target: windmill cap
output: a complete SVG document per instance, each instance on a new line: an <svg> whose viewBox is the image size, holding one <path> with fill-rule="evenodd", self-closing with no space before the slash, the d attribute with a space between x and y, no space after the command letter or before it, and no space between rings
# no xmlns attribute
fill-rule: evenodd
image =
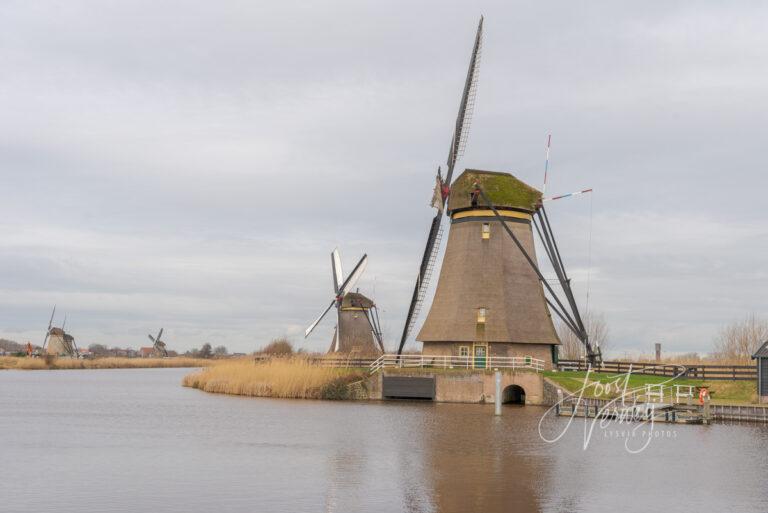
<svg viewBox="0 0 768 513"><path fill-rule="evenodd" d="M372 300L371 300L362 294L354 292L350 292L345 295L342 300L341 309L350 308L360 308L369 309L375 306Z"/></svg>
<svg viewBox="0 0 768 513"><path fill-rule="evenodd" d="M476 208L488 208L480 197L477 206L472 206L472 193L477 183L496 208L504 208L534 212L542 198L542 193L518 179L509 173L470 169L466 169L452 184L448 204L448 212L452 212Z"/></svg>

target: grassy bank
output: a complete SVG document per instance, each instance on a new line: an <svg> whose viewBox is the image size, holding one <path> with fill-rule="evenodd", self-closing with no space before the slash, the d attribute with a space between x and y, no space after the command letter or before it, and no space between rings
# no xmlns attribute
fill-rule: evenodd
<svg viewBox="0 0 768 513"><path fill-rule="evenodd" d="M180 357L176 358L122 358L114 357L90 359L55 358L47 361L43 358L11 357L0 357L0 369L35 370L70 369L106 369L129 368L159 368L182 367L202 367L211 365L216 360L201 359Z"/></svg>
<svg viewBox="0 0 768 513"><path fill-rule="evenodd" d="M710 390L713 404L751 404L757 402L756 387L755 381L709 381L679 378L672 380L668 377L637 374L632 374L629 378L627 389L633 389L649 384L664 384L671 387L676 384L700 387L705 386ZM586 372L564 371L558 372L548 371L543 374L569 392L576 392L583 386ZM598 387L597 382L603 385L615 382L619 379L616 374L608 373L590 373L589 386L585 392L584 397L595 397L596 390L605 391L605 387ZM599 398L613 398L618 396L614 386L613 390L600 394ZM623 386L623 379L619 384Z"/></svg>
<svg viewBox="0 0 768 513"><path fill-rule="evenodd" d="M352 394L349 385L367 378L361 370L330 368L312 364L301 358L288 358L258 362L248 359L224 361L217 365L186 376L183 380L184 386L200 389L207 392L262 397L320 399L350 399Z"/></svg>

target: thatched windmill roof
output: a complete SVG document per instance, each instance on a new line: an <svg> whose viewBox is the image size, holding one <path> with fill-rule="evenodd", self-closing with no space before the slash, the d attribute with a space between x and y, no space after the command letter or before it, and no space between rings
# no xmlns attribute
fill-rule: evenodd
<svg viewBox="0 0 768 513"><path fill-rule="evenodd" d="M362 294L355 292L348 292L344 297L342 301L341 308L360 308L369 309L375 306L374 302Z"/></svg>
<svg viewBox="0 0 768 513"><path fill-rule="evenodd" d="M493 204L498 208L504 208L534 212L542 197L542 193L518 179L509 173L467 169L453 182L448 203L448 211L450 212L473 208L471 195L474 190L474 184L478 183ZM480 198L478 207L485 207Z"/></svg>

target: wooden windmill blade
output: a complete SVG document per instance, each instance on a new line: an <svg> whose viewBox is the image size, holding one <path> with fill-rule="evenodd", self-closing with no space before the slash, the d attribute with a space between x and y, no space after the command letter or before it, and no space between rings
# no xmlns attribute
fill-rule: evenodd
<svg viewBox="0 0 768 513"><path fill-rule="evenodd" d="M369 255L363 254L348 276L344 277L338 247L331 254L331 268L334 294L330 303L305 331L305 338L309 336L317 326L326 316L332 307L336 306L336 321L333 338L328 353L343 352L351 352L359 350L359 346L366 346L365 337L361 336L361 321L367 332L368 323L359 312L370 307L370 301L357 291L353 291L367 266ZM367 343L377 352L376 343L378 339L371 337Z"/></svg>
<svg viewBox="0 0 768 513"><path fill-rule="evenodd" d="M75 341L74 337L70 336L70 342L71 342L69 346L70 355L76 358L80 358L79 350Z"/></svg>
<svg viewBox="0 0 768 513"><path fill-rule="evenodd" d="M452 177L456 162L463 152L467 140L471 116L474 106L477 88L484 19L481 15L477 29L467 74L449 150L447 162L448 168L444 183L438 169L438 184L442 184L441 191L442 205L435 205L439 209L431 223L426 243L407 314L398 350L400 355L412 329L424 298L435 263L441 239L443 210L449 195Z"/></svg>
<svg viewBox="0 0 768 513"><path fill-rule="evenodd" d="M355 286L367 266L368 258L367 254L364 254L353 269L351 273L341 285L337 293L337 299L336 303L337 307L337 325L334 351L338 352L340 350L342 337L342 328L341 309L344 298Z"/></svg>
<svg viewBox="0 0 768 513"><path fill-rule="evenodd" d="M67 315L65 314L61 329L62 333L62 338L64 349L68 356L77 358L79 357L79 353L74 337L66 333L65 329L67 320Z"/></svg>
<svg viewBox="0 0 768 513"><path fill-rule="evenodd" d="M368 257L365 253L356 265L351 273L339 288L338 296L342 296L351 291L355 286L367 266Z"/></svg>
<svg viewBox="0 0 768 513"><path fill-rule="evenodd" d="M342 281L343 273L341 266L341 261L338 248L331 253L331 271L333 274L333 288L336 295L328 306L303 333L306 339L334 305L338 308L345 294L353 288L359 279L368 264L368 254L363 255L346 280ZM338 332L336 346L338 347Z"/></svg>
<svg viewBox="0 0 768 513"><path fill-rule="evenodd" d="M333 277L334 290L337 295L344 281L343 272L338 248L335 248L331 254L332 271Z"/></svg>
<svg viewBox="0 0 768 513"><path fill-rule="evenodd" d="M320 315L315 321L311 323L309 327L305 331L305 338L307 338L315 328L322 320L328 312L337 302L335 297L328 306Z"/></svg>
<svg viewBox="0 0 768 513"><path fill-rule="evenodd" d="M162 336L164 328L161 328L154 343L154 347L155 351L159 353L162 357L168 356L166 345L162 340Z"/></svg>
<svg viewBox="0 0 768 513"><path fill-rule="evenodd" d="M52 322L54 318L56 309L56 305L54 305L52 313L50 318L49 323L44 340L42 347L43 352L44 351L49 338L52 326Z"/></svg>
<svg viewBox="0 0 768 513"><path fill-rule="evenodd" d="M370 309L364 311L365 316L371 328L372 334L383 354L385 351L381 333L381 329L379 325L377 313L373 313L377 310L375 305Z"/></svg>
<svg viewBox="0 0 768 513"><path fill-rule="evenodd" d="M479 75L479 68L482 45L483 25L484 18L481 16L478 26L460 104L447 161L448 169L446 176L446 183L450 186L451 181L456 161L462 155L465 148L475 101L477 86Z"/></svg>
<svg viewBox="0 0 768 513"><path fill-rule="evenodd" d="M337 304L337 322L334 335L333 346L333 351L338 353L340 349L341 345L341 335L342 331L341 328L342 324L341 311L341 303L340 300Z"/></svg>

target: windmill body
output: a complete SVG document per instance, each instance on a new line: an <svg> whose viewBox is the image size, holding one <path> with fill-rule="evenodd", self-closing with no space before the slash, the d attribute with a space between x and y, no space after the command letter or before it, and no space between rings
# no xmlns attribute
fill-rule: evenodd
<svg viewBox="0 0 768 513"><path fill-rule="evenodd" d="M467 75L446 163L447 169L444 179L439 167L432 204L437 210L430 228L407 314L398 350L401 354L417 318L433 271L436 267L436 257L441 240L443 214L449 218L449 235L434 299L417 339L423 343L423 354L473 358L474 366L484 367L488 356L535 358L550 366L556 360L559 341L551 317L553 311L585 346L590 362L597 363L602 359L598 348L592 348L542 201L542 193L508 173L467 169L453 182L452 176L467 140L470 116L474 107L484 22L481 16L475 37ZM559 291L554 290L540 271L535 251L533 228L534 226L559 281Z"/></svg>
<svg viewBox="0 0 768 513"><path fill-rule="evenodd" d="M489 356L528 356L552 363L554 346L560 344L538 277L490 209L473 194L474 183L483 188L529 255L535 255L532 216L541 200L541 193L510 174L467 169L452 184L447 213L450 218L450 228L444 257L434 298L428 314L416 339L422 342L424 355L471 356L478 358Z"/></svg>
<svg viewBox="0 0 768 513"><path fill-rule="evenodd" d="M81 357L80 356L74 337L66 333L64 329L66 322L66 315L61 328L53 326L56 309L54 305L46 332L42 347L42 353L55 356L65 356L75 358Z"/></svg>
<svg viewBox="0 0 768 513"><path fill-rule="evenodd" d="M50 355L61 356L77 357L78 355L77 349L75 343L74 337L66 333L62 328L52 327L48 333L47 345L45 349L45 353Z"/></svg>
<svg viewBox="0 0 768 513"><path fill-rule="evenodd" d="M337 312L337 323L328 353L349 354L363 356L372 356L381 354L383 350L377 307L373 301L357 291L351 291L367 265L367 255L363 256L348 277L344 278L339 252L336 248L331 255L331 266L334 290L334 296L331 302L323 312L305 331L305 338L309 336L330 310L335 307Z"/></svg>
<svg viewBox="0 0 768 513"><path fill-rule="evenodd" d="M373 314L373 310L376 306L372 300L357 292L351 292L344 295L339 307L338 323L328 353L337 353L371 355L382 353L378 345L376 336L369 320Z"/></svg>

